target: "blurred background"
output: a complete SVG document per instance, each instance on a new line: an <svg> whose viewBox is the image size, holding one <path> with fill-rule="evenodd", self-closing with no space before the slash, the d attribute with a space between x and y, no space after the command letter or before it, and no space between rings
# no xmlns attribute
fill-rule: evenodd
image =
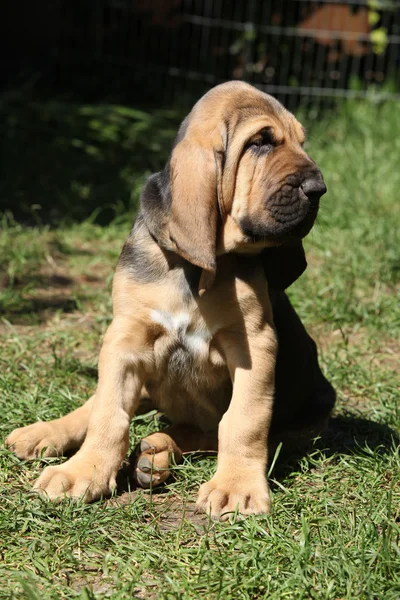
<svg viewBox="0 0 400 600"><path fill-rule="evenodd" d="M1 163L4 175L0 182L0 210L12 212L16 219L34 223L91 217L103 224L129 210L133 215L144 176L161 167L167 155L178 123L198 97L215 84L231 79L245 80L276 96L293 111L298 112L309 127L331 117L351 101L354 115L365 102L376 105L397 104L400 98L400 4L394 0L311 1L307 0L46 0L34 3L28 0L15 0L2 3L0 23L0 129L3 152Z"/></svg>

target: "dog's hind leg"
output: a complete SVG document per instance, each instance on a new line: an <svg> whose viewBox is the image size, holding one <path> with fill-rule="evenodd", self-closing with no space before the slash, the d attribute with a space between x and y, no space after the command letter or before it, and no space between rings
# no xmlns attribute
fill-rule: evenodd
<svg viewBox="0 0 400 600"><path fill-rule="evenodd" d="M27 426L15 429L5 440L5 444L21 459L27 460L42 457L47 457L60 456L66 452L78 449L82 444L86 435L90 414L95 396L93 396L80 407L63 417L47 422L37 422Z"/></svg>
<svg viewBox="0 0 400 600"><path fill-rule="evenodd" d="M72 452L80 448L86 436L92 406L95 400L95 394L84 403L84 404L65 416L48 422L39 421L30 425L18 428L12 431L6 439L5 444L19 458L23 460L29 460L41 457L45 458L50 457L61 456L68 452ZM153 407L151 401L143 388L138 413L150 411Z"/></svg>
<svg viewBox="0 0 400 600"><path fill-rule="evenodd" d="M155 487L165 482L171 474L171 467L181 462L183 454L191 452L216 452L218 447L218 431L205 433L194 427L186 425L172 425L161 431L150 435L142 439L135 450L136 457L134 469L134 478L137 484L143 488Z"/></svg>

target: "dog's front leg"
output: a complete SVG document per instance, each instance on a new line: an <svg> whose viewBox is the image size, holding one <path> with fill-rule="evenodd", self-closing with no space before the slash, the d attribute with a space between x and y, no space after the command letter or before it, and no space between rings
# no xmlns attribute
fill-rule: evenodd
<svg viewBox="0 0 400 600"><path fill-rule="evenodd" d="M211 480L201 486L197 504L199 509L211 513L212 518L227 518L227 514L237 510L243 514L253 514L268 513L270 509L269 489L266 478L268 433L272 415L274 386L275 363L277 344L274 330L271 325L264 324L255 331L228 333L221 335L220 342L227 360L233 383L233 393L230 405L219 424L218 461L216 474Z"/></svg>
<svg viewBox="0 0 400 600"><path fill-rule="evenodd" d="M119 318L113 321L106 334L99 360L99 381L90 417L86 439L77 454L60 466L51 466L46 468L35 484L35 489L45 492L52 499L68 496L76 497L81 496L88 502L110 493L115 486L116 474L127 452L129 443L129 426L131 418L138 406L145 370L145 356L149 357L149 349L145 330L126 319Z"/></svg>

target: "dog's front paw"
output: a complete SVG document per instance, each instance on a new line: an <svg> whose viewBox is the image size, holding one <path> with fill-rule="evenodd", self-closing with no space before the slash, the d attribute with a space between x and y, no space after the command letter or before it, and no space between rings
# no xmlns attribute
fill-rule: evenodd
<svg viewBox="0 0 400 600"><path fill-rule="evenodd" d="M26 460L42 457L50 457L62 455L65 446L62 434L54 423L48 422L38 422L27 426L15 429L5 440L5 445L16 454L18 458Z"/></svg>
<svg viewBox="0 0 400 600"><path fill-rule="evenodd" d="M110 494L115 487L115 480L116 472L106 467L106 461L102 458L94 455L80 456L78 452L72 459L59 466L50 466L45 469L34 485L35 490L53 500L60 500L65 497L83 498L85 502L90 502L99 498Z"/></svg>
<svg viewBox="0 0 400 600"><path fill-rule="evenodd" d="M215 520L227 520L229 515L237 511L243 515L270 513L271 505L268 484L263 474L255 479L249 478L243 479L231 474L222 475L217 473L211 480L200 487L198 498L196 505L197 510L208 513Z"/></svg>

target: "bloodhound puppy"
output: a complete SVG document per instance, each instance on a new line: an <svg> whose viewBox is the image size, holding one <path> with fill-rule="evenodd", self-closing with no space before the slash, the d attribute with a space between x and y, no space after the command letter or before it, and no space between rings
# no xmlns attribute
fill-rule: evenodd
<svg viewBox="0 0 400 600"><path fill-rule="evenodd" d="M168 417L171 426L142 440L138 448L134 476L141 487L155 486L168 478L171 456L178 462L185 451L219 450L215 476L200 487L197 506L217 519L237 509L243 514L266 513L271 509L266 473L269 448L287 436L296 447L304 430L316 432L327 418L335 400L335 393L319 369L315 345L306 332L283 290L307 268L301 240L310 230L318 213L319 199L327 191L319 169L303 148L306 133L298 121L275 99L243 82L230 82L217 86L202 97L182 124L165 170L150 177L143 189L139 215L121 253L113 283L114 318L104 338L99 361L99 379L96 394L71 414L47 423L39 422L13 431L6 441L20 459L78 451L62 466L48 466L34 485L53 499L65 496L83 496L89 502L113 491L118 470L128 450L130 421L145 396Z"/></svg>

